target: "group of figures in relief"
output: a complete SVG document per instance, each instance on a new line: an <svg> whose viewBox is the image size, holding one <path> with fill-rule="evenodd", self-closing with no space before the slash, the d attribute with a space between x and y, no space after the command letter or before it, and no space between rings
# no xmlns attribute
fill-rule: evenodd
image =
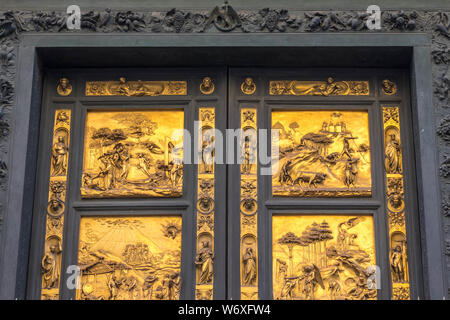
<svg viewBox="0 0 450 320"><path fill-rule="evenodd" d="M182 192L183 169L182 164L182 137L175 141L172 137L175 130L184 128L182 111L144 111L140 112L98 112L88 113L87 118L85 144L84 166L81 193L84 198L100 197L173 196L180 196Z"/></svg>
<svg viewBox="0 0 450 320"><path fill-rule="evenodd" d="M298 217L281 216L274 218L274 299L283 299L316 300L314 299L346 300L377 299L376 284L375 251L372 218L363 216L356 217L344 216L326 216L322 223L318 223L314 220L324 218L319 216L305 217L307 216Z"/></svg>
<svg viewBox="0 0 450 320"><path fill-rule="evenodd" d="M101 218L85 218L81 219L79 258L81 288L78 293L78 299L95 300L173 300L179 298L180 286L181 230L180 224L181 218L152 217Z"/></svg>
<svg viewBox="0 0 450 320"><path fill-rule="evenodd" d="M371 167L367 113L358 111L283 111L272 113L272 129L279 129L279 139L273 143L278 144L280 150L278 172L274 174L272 182L274 195L285 196L371 196Z"/></svg>

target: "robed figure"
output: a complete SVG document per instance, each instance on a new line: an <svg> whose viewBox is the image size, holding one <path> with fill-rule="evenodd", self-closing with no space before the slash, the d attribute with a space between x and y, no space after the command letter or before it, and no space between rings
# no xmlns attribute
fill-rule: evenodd
<svg viewBox="0 0 450 320"><path fill-rule="evenodd" d="M396 134L390 134L390 140L387 144L385 150L385 160L386 172L389 173L393 174L397 173L401 173L401 151L400 144L396 137Z"/></svg>
<svg viewBox="0 0 450 320"><path fill-rule="evenodd" d="M67 171L67 156L68 148L66 145L64 136L60 136L57 138L57 142L54 143L52 149L52 175L54 176L58 176L65 175Z"/></svg>
<svg viewBox="0 0 450 320"><path fill-rule="evenodd" d="M50 289L58 287L59 283L60 273L60 264L58 260L59 258L59 253L62 251L59 245L50 245L49 250L45 254L41 262L41 266L43 275L43 283L45 289Z"/></svg>
<svg viewBox="0 0 450 320"><path fill-rule="evenodd" d="M195 262L200 269L199 284L206 284L211 283L213 276L213 264L214 254L210 246L209 241L202 241L202 247L197 254Z"/></svg>
<svg viewBox="0 0 450 320"><path fill-rule="evenodd" d="M253 285L256 279L257 272L256 269L256 258L252 248L248 247L246 251L243 256L244 272L244 277L243 281L245 285Z"/></svg>

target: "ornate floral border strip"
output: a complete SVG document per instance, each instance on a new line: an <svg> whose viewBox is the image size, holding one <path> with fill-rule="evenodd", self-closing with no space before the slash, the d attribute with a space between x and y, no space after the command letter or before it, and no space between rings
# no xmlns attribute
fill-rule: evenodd
<svg viewBox="0 0 450 320"><path fill-rule="evenodd" d="M215 199L215 175L214 152L214 139L212 130L215 130L215 108L202 108L199 108L199 123L198 145L202 151L198 162L197 195L196 211L197 213L197 238L196 257L195 262L197 266L196 275L196 281L195 300L212 300L213 296L214 272L214 221Z"/></svg>
<svg viewBox="0 0 450 320"><path fill-rule="evenodd" d="M53 138L51 154L51 160L49 190L47 210L46 231L43 257L41 261L42 277L42 282L41 299L57 300L59 296L63 234L64 220L64 214L66 210L66 195L69 153L70 137L71 110L66 109L55 110L55 116L53 132Z"/></svg>
<svg viewBox="0 0 450 320"><path fill-rule="evenodd" d="M257 212L258 208L257 201L257 139L257 108L241 108L241 128L243 135L243 141L241 141L242 162L240 166L240 258L241 256L240 267L241 299L250 300L258 300L258 252L257 237L258 233L257 218ZM250 134L246 136L246 130L251 130Z"/></svg>
<svg viewBox="0 0 450 320"><path fill-rule="evenodd" d="M383 117L385 156L386 190L386 203L389 226L389 239L390 261L392 288L392 298L395 300L410 300L409 274L409 269L407 247L404 190L404 183L402 162L403 158L400 130L399 108L397 106L391 107L382 106Z"/></svg>

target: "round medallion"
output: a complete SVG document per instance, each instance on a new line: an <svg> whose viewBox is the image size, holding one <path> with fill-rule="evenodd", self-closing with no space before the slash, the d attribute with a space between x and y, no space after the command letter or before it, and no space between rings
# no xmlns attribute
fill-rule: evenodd
<svg viewBox="0 0 450 320"><path fill-rule="evenodd" d="M196 205L198 212L204 215L208 215L209 214L213 211L215 206L214 201L212 198L206 195L204 196L203 196L198 200Z"/></svg>
<svg viewBox="0 0 450 320"><path fill-rule="evenodd" d="M68 79L63 77L63 78L60 79L57 86L57 93L62 96L69 96L72 91L72 86L69 81Z"/></svg>
<svg viewBox="0 0 450 320"><path fill-rule="evenodd" d="M52 199L48 202L47 209L47 213L51 216L55 218L56 218L62 215L65 209L65 206L63 201L59 199Z"/></svg>
<svg viewBox="0 0 450 320"><path fill-rule="evenodd" d="M392 81L386 79L382 81L382 90L385 95L393 95L397 93L397 85Z"/></svg>
<svg viewBox="0 0 450 320"><path fill-rule="evenodd" d="M208 95L213 93L215 89L215 86L210 77L206 77L204 78L203 78L202 82L200 85L200 90L202 94Z"/></svg>
<svg viewBox="0 0 450 320"><path fill-rule="evenodd" d="M251 77L247 77L241 85L241 90L244 94L249 95L253 94L256 90L256 85Z"/></svg>
<svg viewBox="0 0 450 320"><path fill-rule="evenodd" d="M257 203L255 199L251 198L245 198L241 201L240 206L241 213L247 216L251 216L257 213Z"/></svg>

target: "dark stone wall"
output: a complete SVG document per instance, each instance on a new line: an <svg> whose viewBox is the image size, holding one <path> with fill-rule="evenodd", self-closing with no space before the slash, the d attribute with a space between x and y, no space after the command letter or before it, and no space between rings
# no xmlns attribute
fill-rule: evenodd
<svg viewBox="0 0 450 320"><path fill-rule="evenodd" d="M195 0L186 1L176 0L154 1L147 7L139 0L120 1L116 0L95 1L95 9L90 1L82 0L76 2L51 0L38 1L28 0L2 0L0 7L0 227L3 215L1 211L5 204L8 185L8 164L10 141L10 128L14 123L16 76L16 61L22 33L92 33L99 32L106 34L114 32L123 33L226 33L234 32L243 33L307 33L324 32L363 33L371 32L388 33L427 33L432 40L432 54L429 58L432 62L434 111L436 130L436 138L438 142L440 184L442 204L442 226L445 239L443 245L447 268L447 278L450 274L450 110L449 101L450 75L449 71L450 53L450 2L446 0L425 1L421 0L397 1L381 0L376 3L382 8L382 29L376 31L368 30L365 24L367 18L366 9L371 1L340 0L338 8L333 0L312 1L264 0L254 2L235 0L230 3L236 11L235 22L231 27L226 27L213 21L213 2L209 0ZM82 10L81 31L68 31L65 25L67 5L77 3Z"/></svg>

